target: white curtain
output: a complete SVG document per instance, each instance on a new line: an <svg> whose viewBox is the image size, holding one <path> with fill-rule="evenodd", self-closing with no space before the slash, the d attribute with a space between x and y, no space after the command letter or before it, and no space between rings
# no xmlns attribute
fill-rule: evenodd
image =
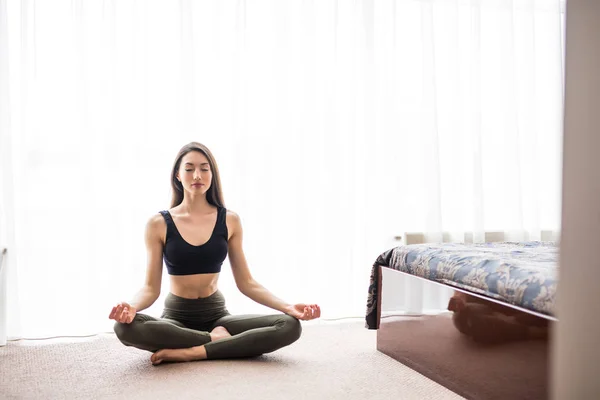
<svg viewBox="0 0 600 400"><path fill-rule="evenodd" d="M365 315L369 271L377 255L395 244L392 237L406 231L521 232L524 239L537 239L541 229L559 229L563 69L563 14L559 0L496 0L232 1L0 0L0 67L1 165L0 242L8 243L7 328L9 337L37 337L91 334L112 329L107 316L113 303L130 298L143 282L145 271L144 224L151 215L170 206L169 174L175 153L188 141L200 141L213 150L221 169L226 206L241 215L245 231L245 249L252 273L264 286L289 302L319 302L325 318ZM232 313L270 312L237 293L227 262L220 283ZM146 312L159 315L169 282L165 270L162 297Z"/></svg>

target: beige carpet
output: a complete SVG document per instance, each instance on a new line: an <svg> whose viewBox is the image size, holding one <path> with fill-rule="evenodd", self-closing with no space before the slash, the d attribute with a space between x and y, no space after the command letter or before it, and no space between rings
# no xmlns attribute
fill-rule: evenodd
<svg viewBox="0 0 600 400"><path fill-rule="evenodd" d="M365 329L361 320L352 320L348 322L325 322L305 324L301 339L289 347L254 359L205 361L152 366L149 361L150 353L124 346L110 333L84 339L9 342L8 346L0 348L0 398L5 399L257 399L265 400L324 399L395 399L461 399L461 397L397 362L376 350L376 332Z"/></svg>

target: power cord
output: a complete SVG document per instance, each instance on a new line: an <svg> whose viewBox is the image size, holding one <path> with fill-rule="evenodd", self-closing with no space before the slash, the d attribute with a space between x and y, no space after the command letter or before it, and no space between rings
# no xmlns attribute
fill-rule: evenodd
<svg viewBox="0 0 600 400"><path fill-rule="evenodd" d="M32 341L38 341L54 339L71 338L83 338L94 337L103 334L115 334L111 331L105 331L93 334L87 335L71 335L43 337L30 338L26 338L8 339L7 342ZM325 318L320 318L314 321L321 321L330 322L343 320L358 319L364 319L364 316L348 316L350 317L331 318L323 319ZM393 317L420 317L424 314L395 314L391 315L380 316L381 319Z"/></svg>

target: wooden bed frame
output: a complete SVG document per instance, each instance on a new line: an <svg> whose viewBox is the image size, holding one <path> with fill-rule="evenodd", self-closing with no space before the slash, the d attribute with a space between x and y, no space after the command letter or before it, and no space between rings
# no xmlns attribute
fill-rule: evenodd
<svg viewBox="0 0 600 400"><path fill-rule="evenodd" d="M377 320L379 324L377 335L377 350L387 355L464 397L468 399L512 399L545 399L549 397L549 339L514 341L502 344L490 345L478 344L458 331L452 321L452 312L445 310L419 315L382 315L382 309L389 310L384 293L397 293L401 290L392 278L401 276L418 285L432 285L438 288L441 286L477 297L484 302L494 303L524 312L536 319L548 321L552 324L556 319L550 316L505 303L482 295L418 277L399 271L379 266L378 283L379 300L377 306ZM404 244L426 243L424 234L407 234ZM502 234L485 235L490 242L503 241ZM544 240L554 240L547 233Z"/></svg>

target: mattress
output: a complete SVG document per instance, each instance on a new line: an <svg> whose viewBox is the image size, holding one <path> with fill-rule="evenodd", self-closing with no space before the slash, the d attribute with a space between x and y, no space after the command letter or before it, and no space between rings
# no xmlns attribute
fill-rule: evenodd
<svg viewBox="0 0 600 400"><path fill-rule="evenodd" d="M558 245L554 242L503 242L470 244L448 243L433 243L399 246L382 253L376 260L371 271L366 318L366 328L376 329L378 325L377 316L377 308L380 295L378 291L378 276L379 266L389 268L426 279L490 297L500 301L551 316L555 314L555 302L558 274Z"/></svg>

